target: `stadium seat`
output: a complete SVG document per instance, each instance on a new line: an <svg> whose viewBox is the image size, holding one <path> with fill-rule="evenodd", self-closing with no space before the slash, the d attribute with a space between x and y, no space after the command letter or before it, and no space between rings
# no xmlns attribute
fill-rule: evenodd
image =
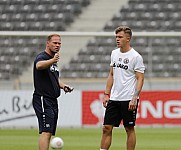
<svg viewBox="0 0 181 150"><path fill-rule="evenodd" d="M114 31L116 27L120 25L120 24L129 26L135 31L167 31L165 32L174 31L181 31L180 12L180 6L177 0L170 1L168 0L161 1L153 0L148 0L144 1L138 0L129 0L127 5L123 6L118 13L113 16L112 19L107 22L103 29L105 31ZM144 62L147 70L148 66L150 62L155 66L151 68L151 72L146 71L145 76L148 77L173 77L177 76L175 72L178 68L179 60L178 56L179 56L181 52L180 47L181 40L178 38L173 38L155 37L151 38L139 37L133 37L132 41L132 45L143 57ZM91 70L97 73L96 77L104 78L108 76L107 72L106 72L108 68L103 66L109 66L110 61L110 57L108 57L115 46L115 39L105 38L99 38L95 37L94 39L88 42L86 48L81 49L77 56L70 61L70 65L73 63L84 63L89 61L92 62ZM175 64L174 67L168 65L168 63L172 64L173 63ZM74 70L74 73L80 71L84 72L84 69L78 71ZM69 70L63 69L62 71L65 72ZM105 72L104 75L99 72ZM101 70L104 68L106 70ZM89 60L92 58L92 61ZM92 63L96 62L97 64Z"/></svg>
<svg viewBox="0 0 181 150"><path fill-rule="evenodd" d="M90 0L52 0L54 1L48 0L0 0L0 14L1 12L0 19L0 31L65 31L67 25L73 22L75 17L77 17L82 11L82 9L90 4ZM23 71L19 69L22 67L17 67L18 65L22 65L26 66L33 61L32 60L39 51L39 49L44 49L44 38L39 38L35 39L31 37L5 37L1 36L0 41L1 48L0 51L1 56L0 58L1 66L0 79L5 79L9 80L11 77L13 78L19 75ZM9 63L6 65L1 65L5 63ZM81 68L84 68L83 65L81 65Z"/></svg>
<svg viewBox="0 0 181 150"><path fill-rule="evenodd" d="M78 15L82 12L83 7L87 6L92 2L88 0L11 0L1 0L0 3L0 31L66 31L66 27L73 22ZM127 4L120 9L105 25L102 30L105 31L114 31L116 27L121 24L130 26L134 32L141 31L163 31L167 32L172 31L181 31L181 22L180 18L181 14L180 12L181 6L179 0L160 0L162 1L154 0L129 0ZM145 76L148 77L178 77L181 73L178 64L181 63L179 56L181 55L181 40L178 38L170 38L158 37L146 38L141 36L139 37L133 37L131 44L143 57L146 68L149 67L148 63L152 63L154 66L150 72L146 71ZM115 38L105 37L104 38L96 37L87 43L85 47L81 48L78 54L71 59L70 63L62 68L62 77L79 78L103 78L107 77L109 68L111 51L116 47ZM11 63L22 64L26 65L32 62L33 57L38 53L38 50L44 48L44 39L39 38L35 39L32 37L12 37L8 38L0 37L0 43L1 47L0 52L1 55L0 60L1 63L6 62L5 60L10 60ZM4 74L5 72L8 80L11 76L10 73L16 74L15 76L20 74L17 65L13 69L12 64L9 64L1 66L0 78L5 78ZM17 57L11 59L7 57L16 55ZM172 66L168 65L168 63L174 64ZM35 53L34 51L36 47L37 51ZM22 56L22 60L18 59ZM29 59L26 59L28 55Z"/></svg>

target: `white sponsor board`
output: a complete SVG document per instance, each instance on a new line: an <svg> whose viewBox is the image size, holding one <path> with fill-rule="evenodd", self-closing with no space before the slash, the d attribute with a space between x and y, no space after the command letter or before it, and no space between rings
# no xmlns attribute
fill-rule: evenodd
<svg viewBox="0 0 181 150"><path fill-rule="evenodd" d="M68 93L66 94L62 93L62 95L58 98L59 104L59 115L58 126L69 127L81 127L82 125L82 102L81 91L73 91L72 93Z"/></svg>
<svg viewBox="0 0 181 150"><path fill-rule="evenodd" d="M0 99L1 97L0 104L0 127L18 127L16 128L23 127L38 127L37 120L37 119L34 112L32 104L32 91L0 91ZM82 118L81 117L81 106L81 92L79 91L74 91L74 92L66 94L62 93L62 95L58 98L59 106L59 115L58 126L68 127L75 126L80 127Z"/></svg>

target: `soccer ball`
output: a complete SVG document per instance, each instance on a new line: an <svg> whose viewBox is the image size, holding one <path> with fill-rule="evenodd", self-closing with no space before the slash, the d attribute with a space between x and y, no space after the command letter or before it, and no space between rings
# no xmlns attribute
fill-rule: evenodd
<svg viewBox="0 0 181 150"><path fill-rule="evenodd" d="M51 140L50 145L52 149L58 149L56 150L60 149L59 150L63 148L64 144L63 140L59 137L55 137Z"/></svg>

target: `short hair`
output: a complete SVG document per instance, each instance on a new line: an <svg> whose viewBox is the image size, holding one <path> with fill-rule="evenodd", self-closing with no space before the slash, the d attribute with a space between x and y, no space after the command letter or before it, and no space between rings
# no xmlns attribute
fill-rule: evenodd
<svg viewBox="0 0 181 150"><path fill-rule="evenodd" d="M58 34L51 34L47 37L47 41L51 41L49 40L53 39L51 38L55 36L62 37Z"/></svg>
<svg viewBox="0 0 181 150"><path fill-rule="evenodd" d="M115 31L116 35L118 32L124 31L124 33L129 34L131 40L132 36L132 32L131 28L130 28L127 26L120 26L116 28Z"/></svg>

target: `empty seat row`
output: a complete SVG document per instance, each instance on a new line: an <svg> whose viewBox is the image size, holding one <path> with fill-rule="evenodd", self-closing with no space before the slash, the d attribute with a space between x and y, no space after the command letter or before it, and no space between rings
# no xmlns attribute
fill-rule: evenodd
<svg viewBox="0 0 181 150"><path fill-rule="evenodd" d="M2 0L0 4L11 6L11 8L1 8L0 12L5 12L5 10L11 10L15 9L11 5L21 5L25 7L19 13L12 15L1 13L0 20L2 20L0 26L0 30L37 30L41 31L46 30L66 30L66 25L67 18L71 19L71 16L65 17L65 14L70 15L76 10L73 10L74 4L77 4L81 1L72 0L68 1L64 0L56 0L52 1L44 0L26 0ZM120 9L118 13L114 15L112 19L107 22L103 29L105 31L113 31L120 25L129 25L133 30L133 32L138 31L181 31L180 7L179 0L143 0L129 0L128 5ZM180 57L181 51L181 38L173 37L133 37L131 44L143 57L146 68L145 77L181 77L181 70L180 65L181 61ZM64 66L61 71L61 76L67 78L105 78L108 76L110 64L110 55L112 50L115 49L116 45L115 37L95 37L87 43L85 47L81 48L78 54L71 59L70 63ZM4 78L3 72L6 73L8 79L10 73L19 74L23 71L18 67L22 62L20 61L26 61L24 55L27 51L27 56L35 56L35 53L31 53L35 45L42 50L44 45L44 39L22 38L4 39L0 40L1 49L0 50L1 58L0 56L1 68L0 77ZM34 12L30 12L24 16L23 11L28 10L28 2L32 6L38 5L30 10L34 10ZM59 11L56 5L62 4L63 5L67 4L64 11ZM8 55L11 56L12 53L18 56L11 59L7 58L9 62L8 64L5 60ZM45 8L52 2L49 12L45 12ZM27 47L24 51L20 46ZM24 62L23 65L29 64L28 62ZM56 11L56 15L54 15L53 11ZM32 62L31 57L28 61ZM76 15L72 15L73 19ZM18 65L14 65L15 61ZM5 48L9 46L8 50ZM83 3L83 0L80 2ZM36 53L38 53L37 49Z"/></svg>
<svg viewBox="0 0 181 150"><path fill-rule="evenodd" d="M82 12L82 8L90 4L90 0L55 0L51 1L43 0L29 0L25 1L17 0L4 0L0 2L1 6L0 9L1 16L0 14L0 31L27 31L25 30L35 31L39 30L40 31L47 31L51 30L58 31L64 31L66 30L66 26L73 22L75 18L76 17Z"/></svg>

